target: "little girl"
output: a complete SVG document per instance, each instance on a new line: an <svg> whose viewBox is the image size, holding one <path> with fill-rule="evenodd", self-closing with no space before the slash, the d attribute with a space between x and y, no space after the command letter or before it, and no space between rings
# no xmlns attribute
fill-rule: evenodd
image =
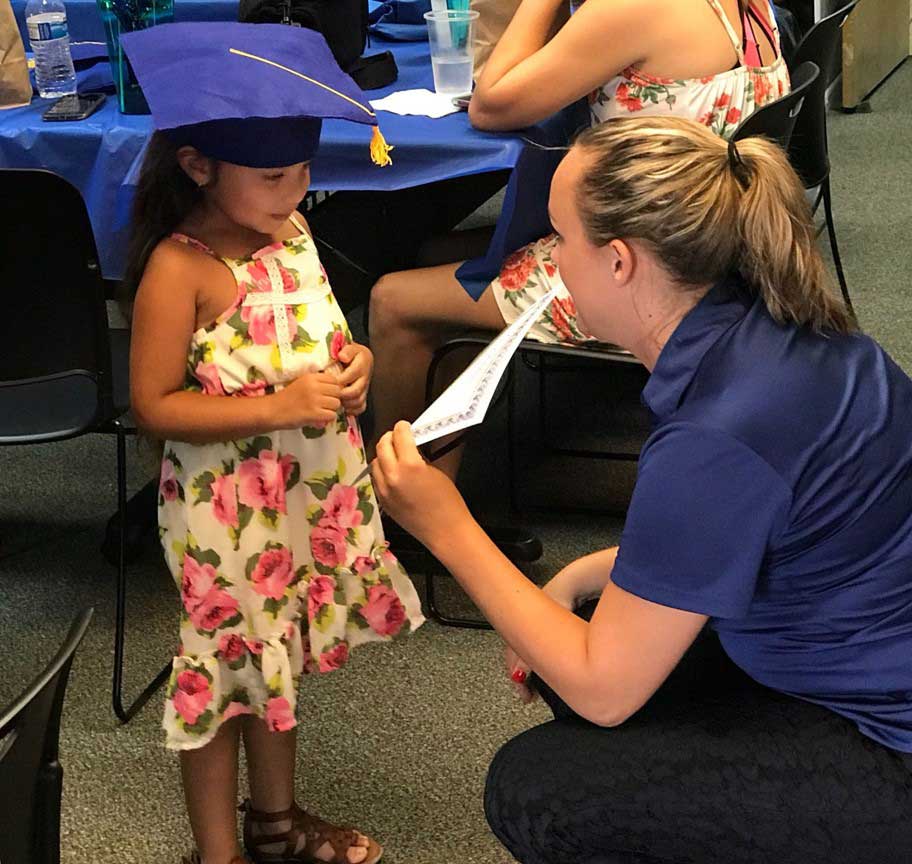
<svg viewBox="0 0 912 864"><path fill-rule="evenodd" d="M376 500L369 479L355 483L366 462L356 415L363 412L373 364L369 349L354 343L320 263L313 239L296 207L305 195L324 115L376 124L359 91L337 66L321 36L284 25L168 24L125 36L123 42L159 129L150 141L137 194L129 281L135 286L131 372L133 410L142 429L165 441L159 495L160 532L167 562L181 591L180 647L168 687L164 722L168 747L179 750L187 805L198 850L188 861L208 864L327 861L336 864L375 864L383 851L375 841L352 829L336 827L297 807L294 800L296 686L302 672L326 672L343 666L354 646L407 633L424 621L415 589L384 541ZM241 857L236 838L237 759L242 734L249 768L250 800L245 806L244 842L249 859ZM381 163L386 154L377 132L372 149Z"/></svg>

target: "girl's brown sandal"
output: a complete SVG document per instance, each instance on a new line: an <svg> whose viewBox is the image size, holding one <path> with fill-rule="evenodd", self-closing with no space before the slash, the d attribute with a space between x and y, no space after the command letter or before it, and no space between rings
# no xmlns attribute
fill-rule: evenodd
<svg viewBox="0 0 912 864"><path fill-rule="evenodd" d="M368 837L368 846L358 846L358 837L366 836L350 827L336 826L302 809L293 803L289 810L270 813L254 810L246 800L240 808L244 815L244 842L247 853L255 864L353 864L347 853L352 847L365 849L367 854L358 864L377 864L382 856L383 850L379 843ZM272 833L254 830L256 823L275 823L291 820L291 828L284 832ZM332 851L332 858L318 857L317 853L328 846ZM274 847L284 842L285 848L277 852ZM264 847L273 847L266 851Z"/></svg>

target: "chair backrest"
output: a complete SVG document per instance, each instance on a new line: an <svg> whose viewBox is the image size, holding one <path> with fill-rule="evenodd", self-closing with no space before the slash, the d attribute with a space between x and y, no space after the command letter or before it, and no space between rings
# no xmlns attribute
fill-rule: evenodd
<svg viewBox="0 0 912 864"><path fill-rule="evenodd" d="M64 644L45 669L11 706L0 714L0 863L5 864L59 864L60 808L63 772L58 760L59 729L65 691L73 657L87 630L93 611L90 607L79 614L72 625Z"/></svg>
<svg viewBox="0 0 912 864"><path fill-rule="evenodd" d="M62 178L43 170L0 169L0 195L7 215L0 237L0 280L7 298L0 326L0 444L59 439L76 435L94 425L103 405L109 404L112 387L104 289L89 217L79 192Z"/></svg>
<svg viewBox="0 0 912 864"><path fill-rule="evenodd" d="M732 139L736 141L752 136L763 136L776 142L784 149L788 148L789 142L798 117L808 92L819 76L819 69L814 63L808 62L798 67L791 77L792 91L778 99L763 106L745 118L733 133Z"/></svg>
<svg viewBox="0 0 912 864"><path fill-rule="evenodd" d="M857 4L858 0L853 0L841 8L815 23L803 37L796 48L789 64L790 69L797 69L803 62L812 61L819 67L825 87L833 78L840 29L844 21Z"/></svg>
<svg viewBox="0 0 912 864"><path fill-rule="evenodd" d="M796 122L788 150L790 161L807 188L815 188L827 178L829 173L826 116L826 90L832 78L841 25L859 0L853 1L816 23L802 40L796 50L795 61L814 62L822 72L808 92L803 109Z"/></svg>

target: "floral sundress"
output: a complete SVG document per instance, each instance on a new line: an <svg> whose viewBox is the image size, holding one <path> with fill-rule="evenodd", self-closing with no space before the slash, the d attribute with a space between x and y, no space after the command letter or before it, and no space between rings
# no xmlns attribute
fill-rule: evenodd
<svg viewBox="0 0 912 864"><path fill-rule="evenodd" d="M631 66L590 96L590 111L592 126L613 118L635 114L685 117L701 123L727 139L742 121L757 109L789 92L790 85L787 66L780 50L779 36L771 6L765 3L777 54L775 61L767 66L749 65L741 43L718 0L706 0L723 25L737 53L739 63L735 68L719 74L695 79L673 79L651 76ZM557 287L558 291L550 306L534 324L527 337L546 343L577 343L589 340L579 329L574 301L560 280L553 257L557 237L552 234L519 249L505 260L499 275L491 284L494 297L507 325L552 288Z"/></svg>
<svg viewBox="0 0 912 864"><path fill-rule="evenodd" d="M276 431L239 440L200 445L169 441L165 444L159 486L159 529L166 560L181 593L180 645L167 689L164 722L169 749L194 749L209 743L224 720L243 713L263 717L273 731L286 731L295 725L296 690L301 673L330 671L346 663L352 648L367 642L390 639L416 629L424 620L415 588L384 540L379 512L369 478L354 482L367 463L357 422L342 412L330 426ZM238 285L237 299L214 323L192 334L185 388L212 395L254 399L273 392L303 373L330 369L351 336L309 235L293 217L301 236L265 247L246 259L220 259L232 270ZM214 254L192 238L172 234L173 238Z"/></svg>

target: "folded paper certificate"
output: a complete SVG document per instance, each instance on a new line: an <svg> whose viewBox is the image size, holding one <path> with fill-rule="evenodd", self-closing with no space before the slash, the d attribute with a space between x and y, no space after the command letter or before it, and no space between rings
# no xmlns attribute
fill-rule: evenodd
<svg viewBox="0 0 912 864"><path fill-rule="evenodd" d="M416 444L420 446L446 435L481 423L492 400L498 385L520 343L555 295L555 288L533 304L491 342L482 351L466 369L411 425Z"/></svg>
<svg viewBox="0 0 912 864"><path fill-rule="evenodd" d="M466 369L411 425L417 446L421 446L444 436L481 423L513 355L529 330L556 294L556 289L552 289L524 312L486 346ZM354 480L355 484L368 474L369 466Z"/></svg>

